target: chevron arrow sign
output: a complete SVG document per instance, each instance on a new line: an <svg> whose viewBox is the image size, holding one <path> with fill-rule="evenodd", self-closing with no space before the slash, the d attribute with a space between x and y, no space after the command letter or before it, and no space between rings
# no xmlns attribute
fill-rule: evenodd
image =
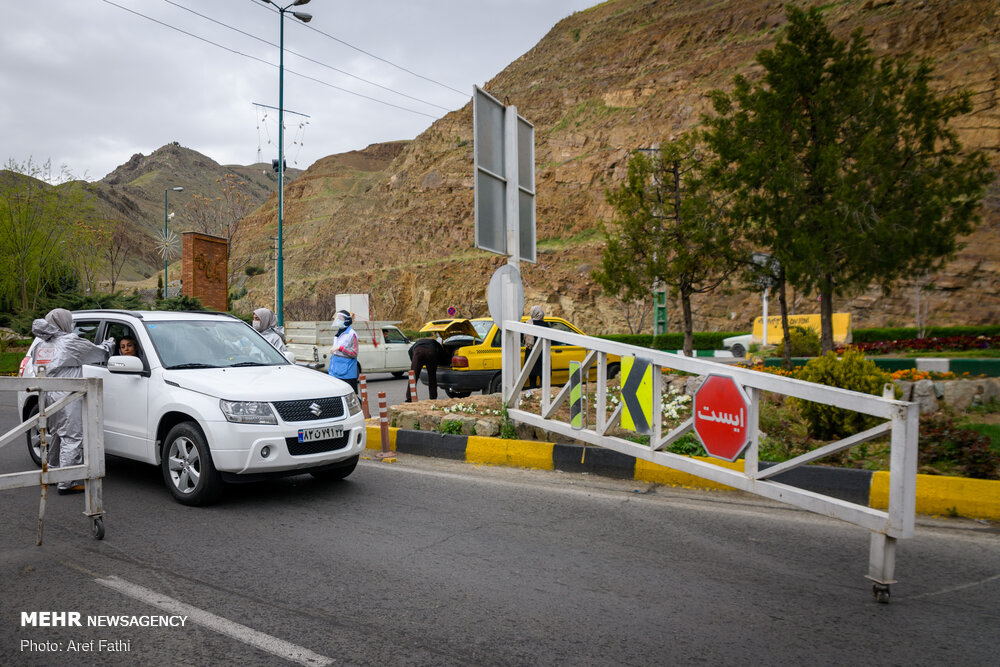
<svg viewBox="0 0 1000 667"><path fill-rule="evenodd" d="M652 391L652 364L649 360L636 357L624 356L621 359L621 371L622 381L621 390L623 406L621 421L621 426L626 429L632 430L640 434L651 434L653 400Z"/></svg>

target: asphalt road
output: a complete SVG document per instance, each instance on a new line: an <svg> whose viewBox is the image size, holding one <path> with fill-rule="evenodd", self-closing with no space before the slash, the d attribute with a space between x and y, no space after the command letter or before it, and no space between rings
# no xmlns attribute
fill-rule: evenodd
<svg viewBox="0 0 1000 667"><path fill-rule="evenodd" d="M385 392L388 407L405 401L408 378L397 379L387 373L375 373L366 376L371 412L372 416L377 416L378 406L378 392ZM427 387L417 382L418 398L423 399L428 398Z"/></svg>
<svg viewBox="0 0 1000 667"><path fill-rule="evenodd" d="M34 547L39 489L2 490L3 528L0 532L0 664L208 664L487 665L841 664L850 663L995 665L1000 611L1000 529L976 521L920 519L915 539L900 541L891 605L876 604L866 583L868 536L859 528L737 493L699 493L581 475L491 467L401 455L398 463L363 462L345 482L324 485L305 476L230 488L220 505L198 509L173 503L155 468L109 458L104 486L107 536L102 542L91 538L81 496L49 497L44 546ZM88 616L154 616L187 616L184 627L93 627ZM83 627L21 627L22 611L79 611ZM0 448L0 473L26 469L31 465L23 445ZM14 425L9 393L0 391L0 431ZM105 639L102 652L68 652L70 640L78 647Z"/></svg>

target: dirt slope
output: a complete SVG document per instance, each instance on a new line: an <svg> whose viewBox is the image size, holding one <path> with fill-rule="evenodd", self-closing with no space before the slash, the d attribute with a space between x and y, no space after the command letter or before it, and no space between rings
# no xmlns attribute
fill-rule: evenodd
<svg viewBox="0 0 1000 667"><path fill-rule="evenodd" d="M672 1L611 0L562 20L534 47L484 86L536 125L538 264L523 269L527 303L545 303L552 314L567 316L593 332L626 330L619 303L602 295L588 276L601 257L600 220L611 218L603 193L622 179L629 152L691 128L708 108L708 90L729 87L735 73L756 76L755 53L773 45L785 22L782 3L759 0ZM286 305L299 317L326 317L336 292L370 292L380 315L414 326L443 314L450 305L467 315L485 314L485 286L501 258L473 248L471 104L440 119L411 143L373 146L349 158L334 155L313 165L286 194L285 254ZM976 111L957 124L963 142L1000 162L1000 116L996 103L1000 66L1000 10L993 0L872 0L826 3L824 12L841 39L860 26L877 52L935 58L940 89L971 88ZM1000 189L995 183L983 208L983 222L958 257L934 278L931 314L939 324L996 322L1000 313ZM854 313L856 326L913 324L913 290L905 283L890 296L874 289L834 303L836 308ZM733 291L698 298L695 304L697 330L746 330L760 308L759 295ZM254 223L259 235L235 251L260 253L276 230L274 199ZM250 279L248 303L269 303L273 294L273 273ZM814 296L792 293L793 313L817 312ZM374 163L374 155L393 159L388 166Z"/></svg>

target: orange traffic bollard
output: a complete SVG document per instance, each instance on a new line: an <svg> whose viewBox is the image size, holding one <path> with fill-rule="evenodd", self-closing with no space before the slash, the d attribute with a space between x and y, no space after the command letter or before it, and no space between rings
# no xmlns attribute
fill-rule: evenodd
<svg viewBox="0 0 1000 667"><path fill-rule="evenodd" d="M370 418L370 414L366 378L365 374L361 374L359 377L359 390L363 412L365 419Z"/></svg>
<svg viewBox="0 0 1000 667"><path fill-rule="evenodd" d="M386 460L395 457L395 452L391 451L390 444L388 421L387 413L386 396L385 392L378 392L379 410L379 419L381 439L382 450L374 455L377 459Z"/></svg>
<svg viewBox="0 0 1000 667"><path fill-rule="evenodd" d="M409 377L408 392L409 399L414 402L418 401L417 393L416 378L414 370L410 369L408 372Z"/></svg>

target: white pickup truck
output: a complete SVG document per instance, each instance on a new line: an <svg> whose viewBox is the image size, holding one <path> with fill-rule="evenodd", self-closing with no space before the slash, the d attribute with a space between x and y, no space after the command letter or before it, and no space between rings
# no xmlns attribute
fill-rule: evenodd
<svg viewBox="0 0 1000 667"><path fill-rule="evenodd" d="M361 374L391 373L396 377L402 377L410 368L409 348L413 344L398 327L399 321L355 321L352 326L358 334L359 344L358 360ZM335 336L330 321L286 321L285 330L287 350L295 355L295 363L326 372L328 367L332 343Z"/></svg>

